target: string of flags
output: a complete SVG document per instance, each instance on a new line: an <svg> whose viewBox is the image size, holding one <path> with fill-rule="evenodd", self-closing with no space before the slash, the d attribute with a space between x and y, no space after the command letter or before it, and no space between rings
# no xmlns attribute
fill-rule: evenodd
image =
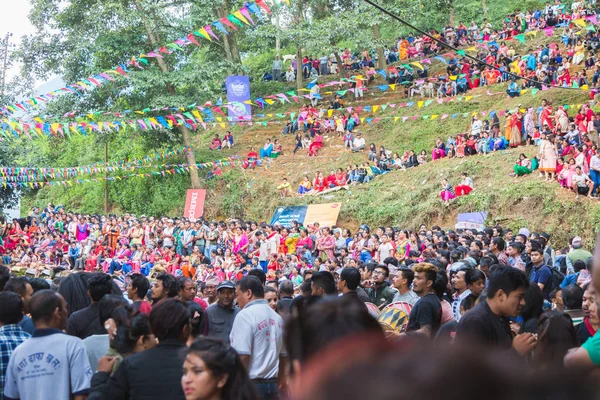
<svg viewBox="0 0 600 400"><path fill-rule="evenodd" d="M45 180L23 180L15 181L0 179L0 182L5 189L9 186L16 188L40 188L48 186L70 186L77 184L111 181L121 181L127 179L136 178L143 179L160 176L173 176L177 174L187 174L192 170L207 169L215 167L223 168L224 167L241 167L246 159L239 156L233 156L226 159L203 163L191 164L174 164L169 166L161 165L149 165L144 167L151 167L163 169L162 171L151 171L143 173L133 173L125 175L105 177L93 177L82 179L60 180L47 181ZM274 159L268 158L266 159L260 159L256 161L256 165L265 169L269 169Z"/></svg>
<svg viewBox="0 0 600 400"><path fill-rule="evenodd" d="M235 31L247 25L254 25L255 21L252 16L261 20L264 18L262 12L271 13L270 8L264 0L256 0L255 2L249 3L226 16L217 20L150 52L141 54L108 70L90 76L77 82L66 85L60 89L25 100L0 107L0 112L7 116L19 111L29 112L33 109L37 109L40 103L45 103L54 99L61 94L72 93L81 96L81 92L91 91L97 88L115 81L117 77L126 77L134 69L143 69L150 64L148 59L155 58L161 58L176 51L183 51L186 46L193 45L198 46L202 45L197 39L201 38L209 41L220 40L215 31L225 35L230 35L228 29ZM280 0L274 0L276 4L280 4ZM285 0L289 6L291 0Z"/></svg>
<svg viewBox="0 0 600 400"><path fill-rule="evenodd" d="M69 167L0 167L0 179L11 177L35 177L42 178L51 177L54 179L72 177L82 174L92 174L146 167L152 162L167 158L194 151L189 147L184 146L160 152L156 152L142 156L142 157L124 160L104 162L100 162L83 166Z"/></svg>

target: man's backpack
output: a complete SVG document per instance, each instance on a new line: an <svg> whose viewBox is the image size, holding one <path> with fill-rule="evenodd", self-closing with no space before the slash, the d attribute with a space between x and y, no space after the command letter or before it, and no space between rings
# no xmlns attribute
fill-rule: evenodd
<svg viewBox="0 0 600 400"><path fill-rule="evenodd" d="M555 268L550 268L552 273L552 275L550 283L550 291L557 290L560 286L565 277L565 275L557 269Z"/></svg>

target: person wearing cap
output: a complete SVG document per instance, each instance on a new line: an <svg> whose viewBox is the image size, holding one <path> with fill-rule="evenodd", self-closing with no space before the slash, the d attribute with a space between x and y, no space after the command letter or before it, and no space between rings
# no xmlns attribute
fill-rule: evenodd
<svg viewBox="0 0 600 400"><path fill-rule="evenodd" d="M226 343L229 341L229 336L231 332L235 318L239 311L238 307L234 306L235 290L235 285L230 281L222 281L217 287L217 302L208 307L207 311L208 317L208 337L216 337L222 340Z"/></svg>
<svg viewBox="0 0 600 400"><path fill-rule="evenodd" d="M569 274L574 272L573 266L576 261L582 261L585 263L594 256L588 251L583 248L583 242L581 237L577 236L572 239L571 248L566 258L567 263L567 267Z"/></svg>

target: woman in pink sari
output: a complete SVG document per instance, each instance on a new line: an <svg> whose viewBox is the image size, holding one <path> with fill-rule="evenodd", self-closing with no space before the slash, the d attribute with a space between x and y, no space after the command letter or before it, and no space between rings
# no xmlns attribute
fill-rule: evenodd
<svg viewBox="0 0 600 400"><path fill-rule="evenodd" d="M331 233L330 228L324 227L322 230L323 234L317 241L317 250L319 250L319 257L323 260L334 260L334 255L333 251L335 247L335 237Z"/></svg>
<svg viewBox="0 0 600 400"><path fill-rule="evenodd" d="M444 142L439 138L438 138L434 147L432 151L432 160L443 158L446 156L446 151Z"/></svg>
<svg viewBox="0 0 600 400"><path fill-rule="evenodd" d="M242 227L237 227L236 230L234 238L233 253L236 254L241 251L245 253L246 253L249 245L249 241L246 234L245 234L241 228Z"/></svg>
<svg viewBox="0 0 600 400"><path fill-rule="evenodd" d="M323 138L320 133L317 132L310 145L308 151L308 155L311 156L315 156L317 155L319 150L323 145L322 140L323 142Z"/></svg>

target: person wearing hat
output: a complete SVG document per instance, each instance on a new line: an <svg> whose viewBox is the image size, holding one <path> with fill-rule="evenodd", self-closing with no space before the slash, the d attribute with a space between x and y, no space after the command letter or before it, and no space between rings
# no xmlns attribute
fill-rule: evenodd
<svg viewBox="0 0 600 400"><path fill-rule="evenodd" d="M234 320L239 311L238 307L234 306L235 290L235 286L233 282L229 281L222 281L217 287L217 302L209 306L207 310L208 318L208 336L212 337L216 337L222 340L226 343L229 342L229 338L232 328Z"/></svg>
<svg viewBox="0 0 600 400"><path fill-rule="evenodd" d="M569 273L573 273L573 266L576 261L582 261L587 264L588 259L593 258L593 254L583 248L583 242L581 237L577 236L572 239L571 244L571 248L567 256L567 266Z"/></svg>

